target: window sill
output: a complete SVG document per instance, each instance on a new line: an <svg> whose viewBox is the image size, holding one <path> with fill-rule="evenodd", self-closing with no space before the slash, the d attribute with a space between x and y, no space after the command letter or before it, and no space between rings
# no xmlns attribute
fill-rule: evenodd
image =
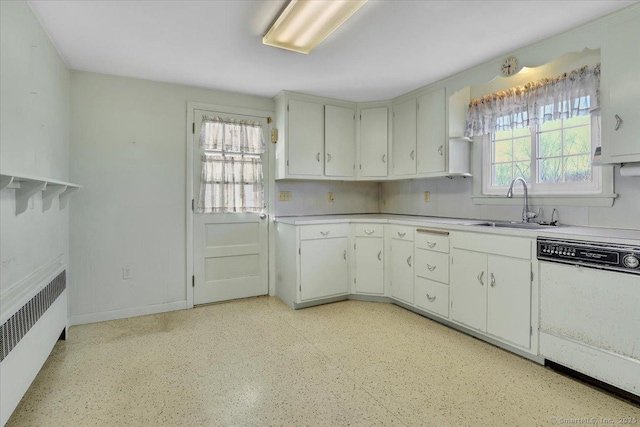
<svg viewBox="0 0 640 427"><path fill-rule="evenodd" d="M529 196L529 203L533 206L561 206L612 207L615 199L619 196L615 193L609 194L585 195L535 195ZM506 196L494 195L473 196L472 198L475 205L522 205L522 200L523 196L515 196L512 198L507 198Z"/></svg>

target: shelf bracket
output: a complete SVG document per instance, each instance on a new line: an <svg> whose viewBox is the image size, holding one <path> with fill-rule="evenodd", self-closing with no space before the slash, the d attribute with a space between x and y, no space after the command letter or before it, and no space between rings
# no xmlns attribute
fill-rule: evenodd
<svg viewBox="0 0 640 427"><path fill-rule="evenodd" d="M5 175L1 175L0 178L0 190L10 186L13 182L15 178L13 176Z"/></svg>
<svg viewBox="0 0 640 427"><path fill-rule="evenodd" d="M46 189L47 182L37 181L20 181L20 188L17 188L15 194L15 202L16 216L26 211L29 203L30 198L36 194Z"/></svg>
<svg viewBox="0 0 640 427"><path fill-rule="evenodd" d="M80 188L78 187L72 187L68 186L59 196L59 209L61 210L67 207L70 196Z"/></svg>
<svg viewBox="0 0 640 427"><path fill-rule="evenodd" d="M53 184L49 183L43 191L42 195L43 205L43 212L45 212L51 208L53 199L57 196L64 192L68 187L67 185Z"/></svg>

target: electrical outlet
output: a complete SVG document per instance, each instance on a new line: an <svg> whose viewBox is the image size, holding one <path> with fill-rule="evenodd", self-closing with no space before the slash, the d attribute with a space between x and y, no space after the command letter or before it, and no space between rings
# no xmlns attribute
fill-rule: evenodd
<svg viewBox="0 0 640 427"><path fill-rule="evenodd" d="M334 203L334 193L332 192L328 192L328 202L332 203L333 201Z"/></svg>
<svg viewBox="0 0 640 427"><path fill-rule="evenodd" d="M122 268L123 279L126 280L128 280L133 278L133 272L132 267L131 265L127 265Z"/></svg>
<svg viewBox="0 0 640 427"><path fill-rule="evenodd" d="M430 200L430 193L429 191L425 191L424 194L424 202L429 202Z"/></svg>
<svg viewBox="0 0 640 427"><path fill-rule="evenodd" d="M278 200L284 202L293 200L292 199L292 195L290 191L280 191Z"/></svg>

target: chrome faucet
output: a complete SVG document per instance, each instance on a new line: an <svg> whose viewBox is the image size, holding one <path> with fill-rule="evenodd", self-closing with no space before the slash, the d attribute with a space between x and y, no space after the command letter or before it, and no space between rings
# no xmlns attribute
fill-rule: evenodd
<svg viewBox="0 0 640 427"><path fill-rule="evenodd" d="M513 198L513 190L514 184L518 181L522 183L524 190L524 203L522 215L522 223L528 223L531 218L535 218L539 216L540 212L540 209L537 213L533 212L529 212L528 189L525 179L521 177L517 177L512 181L507 194L507 198Z"/></svg>

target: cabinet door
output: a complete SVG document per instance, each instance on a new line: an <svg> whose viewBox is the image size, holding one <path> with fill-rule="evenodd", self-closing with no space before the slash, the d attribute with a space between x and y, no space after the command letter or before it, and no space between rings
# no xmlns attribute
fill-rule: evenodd
<svg viewBox="0 0 640 427"><path fill-rule="evenodd" d="M453 263L450 270L450 294L451 306L450 315L452 319L480 331L486 331L487 300L486 288L488 283L486 270L487 264L487 255L480 253L454 248L452 252Z"/></svg>
<svg viewBox="0 0 640 427"><path fill-rule="evenodd" d="M531 262L527 260L510 258L494 255L488 255L488 271L487 326L487 332L493 335L525 348L530 348L531 306Z"/></svg>
<svg viewBox="0 0 640 427"><path fill-rule="evenodd" d="M288 132L287 136L288 152L288 171L290 175L323 176L323 160L324 124L323 116L324 106L319 104L294 100L290 100L288 106Z"/></svg>
<svg viewBox="0 0 640 427"><path fill-rule="evenodd" d="M355 288L357 293L376 294L384 294L384 238L378 238L356 237L356 242L355 259L356 279Z"/></svg>
<svg viewBox="0 0 640 427"><path fill-rule="evenodd" d="M387 168L388 146L388 111L387 107L374 108L362 109L360 113L361 118L360 123L360 152L359 177L386 177L388 172Z"/></svg>
<svg viewBox="0 0 640 427"><path fill-rule="evenodd" d="M348 289L347 237L342 238L309 240L301 241L300 268L300 297L301 301L346 294Z"/></svg>
<svg viewBox="0 0 640 427"><path fill-rule="evenodd" d="M393 161L393 173L395 176L408 175L414 175L416 172L416 100L413 99L394 106L393 137L392 145Z"/></svg>
<svg viewBox="0 0 640 427"><path fill-rule="evenodd" d="M414 298L414 272L413 263L414 265L413 252L414 246L413 242L395 239L392 239L391 248L391 261L390 265L391 271L391 293L393 297L401 300L409 304L413 304Z"/></svg>
<svg viewBox="0 0 640 427"><path fill-rule="evenodd" d="M325 176L340 177L354 177L355 171L355 109L326 105L325 108L325 122L324 126L325 134Z"/></svg>
<svg viewBox="0 0 640 427"><path fill-rule="evenodd" d="M640 92L640 76L638 71L640 67L640 18L636 17L610 26L606 45L602 52L602 72L604 91L602 117L605 138L603 138L602 148L603 156L607 161L614 163L629 161L640 161L640 104L637 99ZM616 115L620 118L621 122L616 131L617 120Z"/></svg>
<svg viewBox="0 0 640 427"><path fill-rule="evenodd" d="M425 94L418 99L417 122L417 174L424 173L445 172L445 161L446 117L445 110L446 106L445 93L445 89L444 88Z"/></svg>

